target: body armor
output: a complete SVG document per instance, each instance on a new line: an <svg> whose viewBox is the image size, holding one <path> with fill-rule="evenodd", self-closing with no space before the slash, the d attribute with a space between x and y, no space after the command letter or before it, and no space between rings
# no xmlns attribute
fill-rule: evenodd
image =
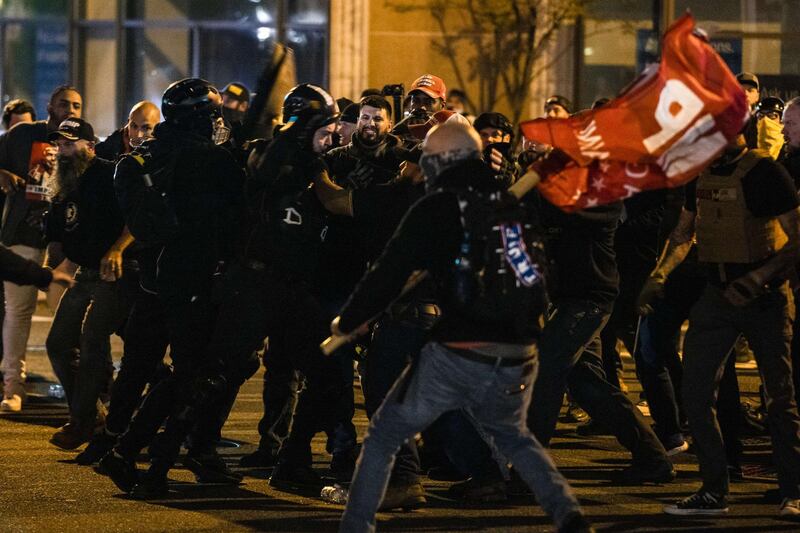
<svg viewBox="0 0 800 533"><path fill-rule="evenodd" d="M775 217L755 217L747 208L742 180L762 158L769 157L767 152L760 150L749 150L740 160L734 172L729 176L715 175L710 169L703 172L697 180L697 215L696 228L699 257L699 261L711 263L754 263L769 257L787 241Z"/></svg>

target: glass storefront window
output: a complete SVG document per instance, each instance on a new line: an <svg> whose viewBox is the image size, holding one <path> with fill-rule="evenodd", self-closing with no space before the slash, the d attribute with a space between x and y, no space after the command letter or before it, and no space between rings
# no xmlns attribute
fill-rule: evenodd
<svg viewBox="0 0 800 533"><path fill-rule="evenodd" d="M288 3L288 17L290 25L312 25L325 26L328 19L328 7L329 1L325 0L293 0Z"/></svg>
<svg viewBox="0 0 800 533"><path fill-rule="evenodd" d="M0 16L8 18L30 18L46 16L57 17L67 17L69 10L69 0L2 0L0 3Z"/></svg>
<svg viewBox="0 0 800 533"><path fill-rule="evenodd" d="M144 99L158 103L165 88L174 81L194 75L205 77L221 87L231 81L240 81L252 89L273 45L281 35L294 50L299 80L327 85L329 0L92 0L0 0L0 87L1 105L13 98L25 98L33 102L39 114L44 116L49 95L55 86L68 82L80 87L85 99L85 113L100 135L107 135L124 121L131 106ZM74 5L77 19L70 27L70 10ZM120 30L117 22L121 5L125 9ZM279 5L285 8L279 20ZM78 56L71 62L71 52Z"/></svg>
<svg viewBox="0 0 800 533"><path fill-rule="evenodd" d="M40 22L36 24L4 24L5 48L3 84L3 103L15 98L23 98L32 102L39 116L44 117L51 92L56 87L67 82L69 57L68 52L68 44L69 38L66 25L54 22Z"/></svg>
<svg viewBox="0 0 800 533"><path fill-rule="evenodd" d="M255 23L275 23L277 8L277 0L227 0L223 1L209 0L172 0L168 2L161 0L129 0L128 7L128 17L132 19L159 20L184 20L201 21L206 20L250 22Z"/></svg>
<svg viewBox="0 0 800 533"><path fill-rule="evenodd" d="M255 30L251 29L241 30L201 30L199 55L200 61L199 72L200 76L210 81L220 88L232 81L237 81L246 85L252 92L255 88L255 84L274 41L275 32L272 27L268 33L260 29Z"/></svg>
<svg viewBox="0 0 800 533"><path fill-rule="evenodd" d="M137 101L148 100L160 104L162 93L173 82L190 76L190 58L191 44L190 31L186 29L158 28L147 28L143 29L126 29L126 61L127 69L126 73L125 104L126 113Z"/></svg>
<svg viewBox="0 0 800 533"><path fill-rule="evenodd" d="M308 82L327 87L327 64L328 58L327 49L327 31L323 29L299 29L289 28L287 34L288 46L293 49L295 56L297 76L298 82Z"/></svg>

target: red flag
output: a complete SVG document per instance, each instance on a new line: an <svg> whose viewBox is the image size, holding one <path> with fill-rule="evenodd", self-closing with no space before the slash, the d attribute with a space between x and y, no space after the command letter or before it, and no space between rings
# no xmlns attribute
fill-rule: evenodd
<svg viewBox="0 0 800 533"><path fill-rule="evenodd" d="M571 159L544 178L538 189L551 203L570 210L615 201L643 190L678 186L690 180L715 159L729 141L738 134L749 116L749 109L743 90L722 59L701 35L694 32L694 19L687 13L671 26L664 37L661 64L648 69L616 98L598 109L578 114L568 119L539 119L521 123L522 134L529 140L554 146L562 151Z"/></svg>

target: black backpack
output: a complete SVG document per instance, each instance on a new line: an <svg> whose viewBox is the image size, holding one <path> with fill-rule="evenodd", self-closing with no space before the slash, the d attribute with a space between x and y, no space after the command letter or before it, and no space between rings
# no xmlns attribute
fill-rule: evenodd
<svg viewBox="0 0 800 533"><path fill-rule="evenodd" d="M464 189L448 191L456 195L460 209L463 238L453 265L448 299L462 315L481 323L501 323L512 327L520 338L528 339L535 338L540 330L549 302L547 294L547 264L543 239L538 227L526 207L505 190L487 193Z"/></svg>

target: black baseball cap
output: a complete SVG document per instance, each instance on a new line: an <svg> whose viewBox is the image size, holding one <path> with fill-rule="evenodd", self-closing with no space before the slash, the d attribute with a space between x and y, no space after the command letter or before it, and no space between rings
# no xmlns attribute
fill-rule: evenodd
<svg viewBox="0 0 800 533"><path fill-rule="evenodd" d="M759 81L756 75L752 73L748 72L740 72L736 77L738 82L743 85L752 85L756 90L760 89Z"/></svg>
<svg viewBox="0 0 800 533"><path fill-rule="evenodd" d="M566 97L559 95L555 95L548 97L545 103L545 110L549 106L554 105L558 105L565 109L568 113L572 113L572 104Z"/></svg>
<svg viewBox="0 0 800 533"><path fill-rule="evenodd" d="M514 133L512 125L506 116L501 113L495 112L486 112L481 114L474 120L473 125L474 129L479 132L483 129L488 128L494 128L510 135Z"/></svg>
<svg viewBox="0 0 800 533"><path fill-rule="evenodd" d="M248 88L243 84L238 82L230 82L221 92L222 94L226 94L238 101L243 102L250 102L250 92Z"/></svg>
<svg viewBox="0 0 800 533"><path fill-rule="evenodd" d="M346 107L342 113L339 118L340 122L345 122L354 124L358 122L358 118L360 110L359 104L351 103Z"/></svg>
<svg viewBox="0 0 800 533"><path fill-rule="evenodd" d="M48 135L48 140L52 142L61 137L71 141L82 140L86 140L92 142L98 141L94 134L93 127L85 120L78 118L68 118L61 123L56 131L52 132Z"/></svg>

